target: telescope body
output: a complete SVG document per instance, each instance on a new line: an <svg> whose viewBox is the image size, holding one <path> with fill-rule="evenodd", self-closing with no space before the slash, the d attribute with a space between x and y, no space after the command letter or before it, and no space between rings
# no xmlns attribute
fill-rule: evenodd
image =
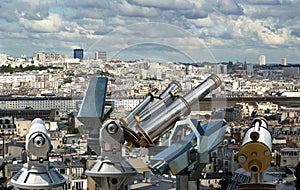
<svg viewBox="0 0 300 190"><path fill-rule="evenodd" d="M159 175L172 173L174 175L185 173L189 171L190 166L193 166L193 168L202 168L197 170L202 170L208 160L208 156L210 152L214 150L222 141L224 137L226 130L226 122L223 120L219 120L211 121L201 126L196 120L191 119L187 119L176 122L176 123L169 140L169 147L164 150L150 159L153 161L159 161L150 167L153 173L159 174ZM185 135L186 127L190 130L189 134ZM200 172L198 175L195 174L195 176L200 176Z"/></svg>
<svg viewBox="0 0 300 190"><path fill-rule="evenodd" d="M12 177L11 182L15 189L22 189L26 190L31 189L45 189L50 190L59 189L62 185L66 183L66 178L60 174L49 160L48 154L52 148L51 145L50 138L46 130L45 123L41 119L37 118L32 121L31 126L29 132L26 136L26 148L27 158L28 162L24 164L22 169L18 171L16 175Z"/></svg>
<svg viewBox="0 0 300 190"><path fill-rule="evenodd" d="M99 186L101 190L122 190L126 188L128 183L137 172L126 160L121 153L122 146L126 141L129 148L140 147L146 147L154 145L154 141L169 131L173 126L182 116L186 116L190 114L192 104L197 102L221 85L221 79L216 75L211 75L187 94L183 96L176 94L181 91L181 87L179 83L173 82L158 96L156 96L157 90L152 91L143 101L124 118L114 120L110 119L103 122L103 107L105 99L107 80L105 79L100 80L101 77L90 79L86 93L77 118L90 128L97 129L98 133L89 133L93 138L95 134L99 134L99 140L97 144L100 152L98 159L85 171L86 175L91 177ZM208 152L221 142L221 137L225 132L225 124L221 121L207 128L203 132L200 144L200 136L199 132L200 128L194 127L193 134L189 135L181 141L183 146L176 149L173 147L168 149L175 154L166 154L167 157L158 157L160 161L164 162L161 166L157 166L157 171L166 172L162 168L165 166L171 168L173 173L177 174L189 168L189 164L193 166L194 170L190 172L190 179L196 180L196 176L199 176L201 170L208 161ZM181 163L181 158L187 158L183 161L188 164L184 168L176 166ZM214 140L215 143L208 144L209 139ZM195 150L203 151L195 154ZM198 162L201 156L202 163ZM93 89L97 87L98 85L99 89ZM94 109L100 107L100 110ZM95 111L97 113L90 113ZM102 83L103 85L97 84Z"/></svg>
<svg viewBox="0 0 300 190"><path fill-rule="evenodd" d="M207 95L213 90L220 86L221 82L220 78L216 75L211 75L187 94L183 96L173 95L178 92L180 88L176 83L172 84L169 88L169 95L164 95L163 101L158 101L153 104L156 106L151 106L151 104L145 107L144 111L141 111L142 115L135 115L135 123L129 125L131 126L124 126L132 129L131 133L135 133L139 135L131 136L125 140L130 143L129 147L133 146L133 148L137 144L142 147L146 147L152 144L156 140L170 130L175 122L179 120L182 116L186 116L190 114L191 109L191 105L197 102L203 98ZM131 143L133 141L138 141L138 143ZM134 126L136 130L132 127Z"/></svg>
<svg viewBox="0 0 300 190"><path fill-rule="evenodd" d="M246 170L254 174L257 174L262 172L268 168L272 160L272 138L271 134L267 128L267 122L263 119L257 119L252 122L252 127L247 130L245 134L241 148L237 155L238 163Z"/></svg>

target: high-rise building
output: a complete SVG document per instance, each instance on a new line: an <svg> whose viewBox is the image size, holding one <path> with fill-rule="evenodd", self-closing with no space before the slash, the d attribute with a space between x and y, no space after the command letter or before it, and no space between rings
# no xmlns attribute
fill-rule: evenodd
<svg viewBox="0 0 300 190"><path fill-rule="evenodd" d="M281 63L282 65L286 66L287 64L287 59L286 58L282 58Z"/></svg>
<svg viewBox="0 0 300 190"><path fill-rule="evenodd" d="M259 65L262 66L266 64L266 57L264 55L260 55L259 60Z"/></svg>
<svg viewBox="0 0 300 190"><path fill-rule="evenodd" d="M227 65L219 64L218 65L214 65L213 70L214 73L217 74L227 74Z"/></svg>
<svg viewBox="0 0 300 190"><path fill-rule="evenodd" d="M83 49L74 49L74 58L84 59L83 58Z"/></svg>
<svg viewBox="0 0 300 190"><path fill-rule="evenodd" d="M102 60L104 62L108 61L107 60L107 55L106 51L97 51L95 54L95 60Z"/></svg>
<svg viewBox="0 0 300 190"><path fill-rule="evenodd" d="M246 64L246 72L248 76L252 76L254 73L253 65L251 64Z"/></svg>

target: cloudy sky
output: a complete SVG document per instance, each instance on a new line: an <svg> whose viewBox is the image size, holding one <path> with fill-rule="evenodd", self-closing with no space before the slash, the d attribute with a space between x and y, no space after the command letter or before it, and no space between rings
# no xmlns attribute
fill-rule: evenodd
<svg viewBox="0 0 300 190"><path fill-rule="evenodd" d="M267 63L279 63L284 56L289 63L300 63L300 0L212 0L208 1L200 0L13 0L1 0L0 9L0 52L16 56L25 55L32 56L33 52L51 51L72 56L72 48L83 48L88 56L93 56L93 52L100 50L107 51L110 58L131 59L150 58L169 61L245 61L257 63L260 54L266 55Z"/></svg>

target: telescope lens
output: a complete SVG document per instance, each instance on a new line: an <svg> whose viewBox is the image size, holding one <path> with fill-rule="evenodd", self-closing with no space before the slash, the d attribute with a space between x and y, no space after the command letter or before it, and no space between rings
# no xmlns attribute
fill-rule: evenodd
<svg viewBox="0 0 300 190"><path fill-rule="evenodd" d="M42 147L42 145L43 145L45 141L43 137L42 136L38 136L34 138L34 143L36 147Z"/></svg>
<svg viewBox="0 0 300 190"><path fill-rule="evenodd" d="M250 134L250 138L254 141L257 141L259 138L259 133L257 132L253 132Z"/></svg>
<svg viewBox="0 0 300 190"><path fill-rule="evenodd" d="M111 181L112 184L115 185L119 182L118 181L116 178L113 178Z"/></svg>
<svg viewBox="0 0 300 190"><path fill-rule="evenodd" d="M117 133L118 129L118 125L117 127L116 123L112 122L108 124L107 128L106 128L109 134L113 134Z"/></svg>
<svg viewBox="0 0 300 190"><path fill-rule="evenodd" d="M251 169L252 172L257 172L258 171L258 167L256 166L252 166Z"/></svg>

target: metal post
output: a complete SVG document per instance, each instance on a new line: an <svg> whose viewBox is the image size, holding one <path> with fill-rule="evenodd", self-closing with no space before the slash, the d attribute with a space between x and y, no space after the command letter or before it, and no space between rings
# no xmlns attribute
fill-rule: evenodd
<svg viewBox="0 0 300 190"><path fill-rule="evenodd" d="M4 160L5 154L5 149L4 151L5 147L5 138L6 137L2 136L2 155Z"/></svg>
<svg viewBox="0 0 300 190"><path fill-rule="evenodd" d="M197 181L190 181L189 179L189 175L176 175L176 190L200 190L200 187L197 179Z"/></svg>

